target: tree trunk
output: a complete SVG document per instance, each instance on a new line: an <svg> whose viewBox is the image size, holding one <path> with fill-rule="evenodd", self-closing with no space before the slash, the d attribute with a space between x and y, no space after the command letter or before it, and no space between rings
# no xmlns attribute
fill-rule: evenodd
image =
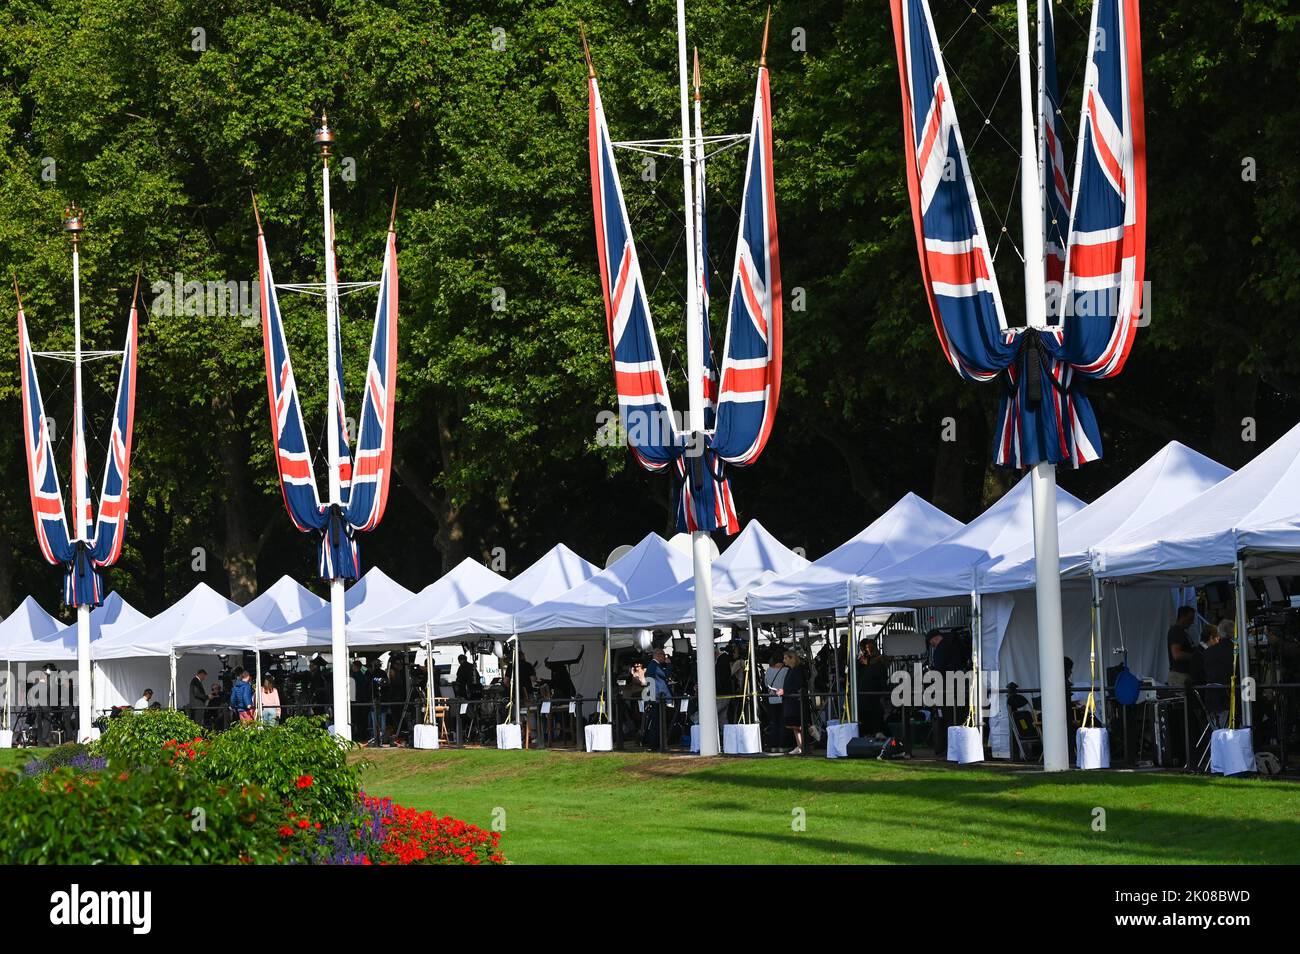
<svg viewBox="0 0 1300 954"><path fill-rule="evenodd" d="M242 606L258 594L256 563L266 536L255 529L252 514L254 504L247 464L249 450L246 436L239 425L232 403L222 395L213 399L214 416L218 422L217 432L218 454L222 464L222 496L224 504L224 538L220 554L223 567L227 575L230 598Z"/></svg>

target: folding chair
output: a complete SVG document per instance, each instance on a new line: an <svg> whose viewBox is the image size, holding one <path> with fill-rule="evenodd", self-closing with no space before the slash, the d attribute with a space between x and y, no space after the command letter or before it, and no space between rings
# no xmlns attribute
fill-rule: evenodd
<svg viewBox="0 0 1300 954"><path fill-rule="evenodd" d="M1043 758L1043 743L1036 712L1031 699L1025 696L1025 706L1014 709L1010 714L1009 720L1011 735L1023 762L1041 762Z"/></svg>

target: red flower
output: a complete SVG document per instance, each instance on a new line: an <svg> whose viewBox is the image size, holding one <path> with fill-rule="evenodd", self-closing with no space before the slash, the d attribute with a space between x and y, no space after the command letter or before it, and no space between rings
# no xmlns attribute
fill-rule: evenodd
<svg viewBox="0 0 1300 954"><path fill-rule="evenodd" d="M278 832L281 837L291 837L293 834L293 829L286 825L279 827Z"/></svg>
<svg viewBox="0 0 1300 954"><path fill-rule="evenodd" d="M309 823L307 819L300 819L297 824L300 829L305 829L309 827Z"/></svg>
<svg viewBox="0 0 1300 954"><path fill-rule="evenodd" d="M312 776L308 775L302 775L297 778L296 783L297 788L304 789L312 786L314 780Z"/></svg>

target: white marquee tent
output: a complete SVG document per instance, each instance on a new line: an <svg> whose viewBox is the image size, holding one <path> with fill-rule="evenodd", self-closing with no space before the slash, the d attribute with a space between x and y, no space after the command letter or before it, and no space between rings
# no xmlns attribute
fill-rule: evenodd
<svg viewBox="0 0 1300 954"><path fill-rule="evenodd" d="M47 612L29 595L0 625L0 658L15 659L14 653L26 650L34 644L49 646L48 639L64 628L63 624ZM19 654L18 659L27 658Z"/></svg>
<svg viewBox="0 0 1300 954"><path fill-rule="evenodd" d="M251 650L256 647L256 637L269 629L278 629L295 624L326 605L325 600L308 590L286 574L244 606L231 614L197 630L177 637L172 643L176 653L192 653L203 652L223 654L233 651Z"/></svg>
<svg viewBox="0 0 1300 954"><path fill-rule="evenodd" d="M1182 584L1231 579L1240 550L1249 557L1249 564L1262 575L1288 565L1293 573L1300 558L1300 439L1299 424L1238 471L1166 515L1108 539L1094 554L1094 571L1098 577L1173 581Z"/></svg>
<svg viewBox="0 0 1300 954"><path fill-rule="evenodd" d="M214 620L227 617L239 608L236 604L217 593L204 583L199 583L177 602L153 618L131 625L121 617L112 623L104 622L102 638L92 642L92 656L95 666L94 705L97 710L132 704L147 687L155 690L154 700L162 704L182 704L183 700L174 699L175 662L173 644L176 639L206 627ZM187 660L188 666L201 666L215 673L218 660L212 655L202 655Z"/></svg>
<svg viewBox="0 0 1300 954"><path fill-rule="evenodd" d="M381 613L348 621L348 647L375 647L412 644L427 639L429 624L503 587L508 582L503 577L470 558L465 558L449 572L407 600Z"/></svg>
<svg viewBox="0 0 1300 954"><path fill-rule="evenodd" d="M672 547L657 533L649 533L631 550L613 564L559 597L528 609L516 615L516 632L522 636L551 636L604 635L607 611L616 604L631 601L660 592L693 576L693 566L691 557Z"/></svg>
<svg viewBox="0 0 1300 954"><path fill-rule="evenodd" d="M1229 476L1233 471L1177 442L1171 442L1124 480L1083 509L1061 521L1059 528L1065 653L1075 661L1075 683L1088 679L1092 640L1090 551L1135 526L1158 520ZM987 667L996 659L1003 684L1011 680L1023 686L1038 686L1037 627L1034 589L1036 577L1032 541L982 569L978 586L985 614L1000 613L998 600L1011 600L1008 626L999 643L994 633L983 647ZM1104 595L1101 619L1104 645L1127 647L1129 667L1137 674L1162 680L1167 670L1165 637L1175 603L1168 584L1149 587L1110 588ZM1106 652L1098 662L1101 671L1114 662Z"/></svg>
<svg viewBox="0 0 1300 954"><path fill-rule="evenodd" d="M756 520L751 520L712 565L715 623L728 624L743 623L746 618L745 605L748 592L756 585L808 567L810 562L783 545ZM623 630L650 629L661 627L695 627L695 588L693 575L667 589L640 599L617 603L608 609L608 624L611 629Z"/></svg>
<svg viewBox="0 0 1300 954"><path fill-rule="evenodd" d="M528 568L504 585L455 610L428 623L427 632L435 641L451 641L471 635L508 636L514 633L516 615L532 607L560 596L587 581L600 572L599 568L580 557L565 545L557 544Z"/></svg>
<svg viewBox="0 0 1300 954"><path fill-rule="evenodd" d="M804 617L832 613L845 614L850 604L850 581L857 576L871 575L905 559L957 531L963 525L913 493L908 493L861 532L804 568L752 590L748 597L748 608L754 617Z"/></svg>
<svg viewBox="0 0 1300 954"><path fill-rule="evenodd" d="M856 606L923 606L954 603L969 604L979 568L1032 540L1031 475L1026 474L1015 486L977 518L931 546L874 574L858 576L852 580L850 588L852 603ZM1084 502L1058 487L1057 494L1058 520L1083 509Z"/></svg>
<svg viewBox="0 0 1300 954"><path fill-rule="evenodd" d="M413 598L415 594L394 581L378 567L373 567L346 590L344 598L345 625L349 630L353 627L361 627ZM281 627L269 628L257 636L257 644L263 651L300 650L329 653L332 647L331 606L327 603L296 622Z"/></svg>
<svg viewBox="0 0 1300 954"><path fill-rule="evenodd" d="M9 651L11 659L44 662L65 662L77 660L77 632L75 624L65 625L56 621L56 630L28 644L12 646ZM148 620L147 616L137 610L124 600L117 591L112 591L106 597L103 603L90 612L90 627L92 658L102 637L116 630L133 627ZM11 620L19 614L17 610ZM31 598L24 601L24 607Z"/></svg>

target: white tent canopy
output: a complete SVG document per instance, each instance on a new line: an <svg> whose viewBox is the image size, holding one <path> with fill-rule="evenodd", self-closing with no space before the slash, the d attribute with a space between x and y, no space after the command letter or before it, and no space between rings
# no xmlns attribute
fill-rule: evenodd
<svg viewBox="0 0 1300 954"><path fill-rule="evenodd" d="M363 626L411 599L415 594L394 581L378 567L373 567L347 589L344 596L345 622L346 627ZM257 646L263 650L311 650L329 652L332 646L331 605L325 604L319 609L308 614L295 623L265 630L257 636Z"/></svg>
<svg viewBox="0 0 1300 954"><path fill-rule="evenodd" d="M500 589L507 581L503 577L470 558L465 558L449 572L402 603L380 614L348 619L348 645L373 647L416 642L425 638L431 622L465 607L472 602Z"/></svg>
<svg viewBox="0 0 1300 954"><path fill-rule="evenodd" d="M1179 507L1154 520L1107 540L1094 554L1093 565L1096 576L1173 580L1185 583L1201 582L1229 577L1240 550L1257 550L1280 555L1293 564L1300 549L1300 537L1294 530L1300 523L1300 424L1235 473Z"/></svg>
<svg viewBox="0 0 1300 954"><path fill-rule="evenodd" d="M672 547L658 534L650 533L631 550L612 565L561 596L523 611L515 617L515 630L520 635L604 635L607 610L614 604L631 601L660 592L693 576L692 558Z"/></svg>
<svg viewBox="0 0 1300 954"><path fill-rule="evenodd" d="M1033 539L1031 475L1027 473L1014 487L976 519L939 542L872 576L859 576L852 581L851 593L854 606L908 605L917 606L969 601L976 586L978 568L1029 542ZM1057 494L1058 520L1083 509L1084 502L1058 487Z"/></svg>
<svg viewBox="0 0 1300 954"><path fill-rule="evenodd" d="M214 621L226 618L239 609L238 605L215 592L205 583L200 582L182 598L157 616L133 626L125 627L120 619L111 626L105 623L105 633L93 646L92 655L96 661L115 659L157 656L169 656L177 639L205 628Z"/></svg>
<svg viewBox="0 0 1300 954"><path fill-rule="evenodd" d="M803 617L837 611L848 611L850 582L853 577L871 575L907 558L959 530L963 525L913 493L908 493L861 532L806 567L752 590L748 597L748 610L756 617Z"/></svg>
<svg viewBox="0 0 1300 954"><path fill-rule="evenodd" d="M294 624L326 605L325 601L286 575L247 604L230 615L196 631L176 637L173 644L177 652L200 652L224 653L235 650L251 650L255 648L257 635L269 629L277 629Z"/></svg>
<svg viewBox="0 0 1300 954"><path fill-rule="evenodd" d="M453 612L431 622L428 626L428 635L436 640L447 641L470 635L510 635L514 632L515 616L522 611L560 596L588 580L600 572L599 568L580 557L565 545L559 543L511 581Z"/></svg>
<svg viewBox="0 0 1300 954"><path fill-rule="evenodd" d="M1063 580L1087 580L1089 572L1090 551L1138 526L1163 519L1169 512L1193 499L1231 474L1231 470L1174 440L1135 471L1092 503L1061 521L1059 527L1060 573ZM1033 589L1037 577L1032 540L982 568L978 589L983 594Z"/></svg>
<svg viewBox="0 0 1300 954"><path fill-rule="evenodd" d="M712 564L715 623L744 622L746 594L755 585L809 566L809 562L783 545L756 520L751 520L725 551ZM608 612L608 623L611 629L653 629L659 627L693 626L695 618L695 588L693 575L665 590L640 599L611 605Z"/></svg>
<svg viewBox="0 0 1300 954"><path fill-rule="evenodd" d="M100 606L93 608L90 614L90 629L93 658L104 636L136 627L150 618L137 610L124 600L117 591L111 591ZM65 625L59 622L57 631L21 648L15 646L10 657L15 660L60 662L75 660L77 656L77 629L75 624Z"/></svg>
<svg viewBox="0 0 1300 954"><path fill-rule="evenodd" d="M29 595L0 625L0 658L12 659L30 658L20 655L15 657L14 653L24 651L34 644L49 646L48 639L65 626L44 609ZM42 660L50 657L42 656Z"/></svg>

